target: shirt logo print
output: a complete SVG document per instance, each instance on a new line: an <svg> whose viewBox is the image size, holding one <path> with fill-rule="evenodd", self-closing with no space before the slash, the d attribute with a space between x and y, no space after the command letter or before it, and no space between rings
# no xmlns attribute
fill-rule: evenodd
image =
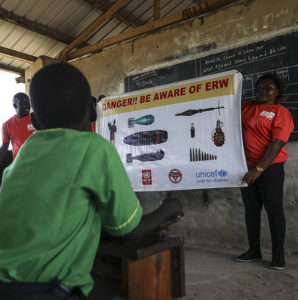
<svg viewBox="0 0 298 300"><path fill-rule="evenodd" d="M263 111L259 114L259 116L265 117L270 120L271 120L275 117L275 113L273 112Z"/></svg>
<svg viewBox="0 0 298 300"><path fill-rule="evenodd" d="M27 124L27 127L28 131L31 131L35 129L33 125L31 124Z"/></svg>

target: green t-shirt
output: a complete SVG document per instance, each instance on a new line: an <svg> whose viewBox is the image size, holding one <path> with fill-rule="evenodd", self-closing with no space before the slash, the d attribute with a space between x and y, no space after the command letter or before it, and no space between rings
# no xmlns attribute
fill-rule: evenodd
<svg viewBox="0 0 298 300"><path fill-rule="evenodd" d="M13 163L5 170L0 191L0 281L10 282L14 281L47 282L56 277L62 280L63 285L70 287L80 286L85 294L90 293L93 283L90 273L99 242L101 224L111 235L120 236L127 234L135 228L141 219L142 210L117 152L113 145L95 133L64 129L37 131L25 142Z"/></svg>

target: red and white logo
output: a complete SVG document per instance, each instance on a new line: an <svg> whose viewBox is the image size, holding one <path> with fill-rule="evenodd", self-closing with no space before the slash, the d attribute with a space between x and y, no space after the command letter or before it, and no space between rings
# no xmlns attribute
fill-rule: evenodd
<svg viewBox="0 0 298 300"><path fill-rule="evenodd" d="M171 169L169 173L168 177L169 175L169 180L174 184L179 184L177 183L181 182L182 178L182 174L180 170L176 169L172 169L172 171Z"/></svg>
<svg viewBox="0 0 298 300"><path fill-rule="evenodd" d="M152 185L152 181L151 170L142 170L142 181L143 185Z"/></svg>
<svg viewBox="0 0 298 300"><path fill-rule="evenodd" d="M34 126L31 124L27 124L27 130L30 131L35 130Z"/></svg>
<svg viewBox="0 0 298 300"><path fill-rule="evenodd" d="M275 113L273 112L263 111L259 114L259 116L265 117L270 120L271 120L275 117Z"/></svg>

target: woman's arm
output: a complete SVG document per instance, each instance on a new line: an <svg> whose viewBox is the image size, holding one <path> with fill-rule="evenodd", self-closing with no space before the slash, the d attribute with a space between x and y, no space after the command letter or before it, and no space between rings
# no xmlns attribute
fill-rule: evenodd
<svg viewBox="0 0 298 300"><path fill-rule="evenodd" d="M277 156L281 150L282 148L286 143L278 139L273 138L271 143L267 148L262 158L258 164L256 165L264 170L270 166L272 162ZM249 184L254 182L254 181L263 173L258 171L256 167L255 167L251 169L244 175L243 180Z"/></svg>

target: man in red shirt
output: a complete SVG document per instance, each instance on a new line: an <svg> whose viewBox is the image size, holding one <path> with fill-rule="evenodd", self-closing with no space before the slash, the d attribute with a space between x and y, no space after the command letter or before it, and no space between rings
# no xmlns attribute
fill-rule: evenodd
<svg viewBox="0 0 298 300"><path fill-rule="evenodd" d="M30 104L29 99L27 95L23 93L17 93L13 98L13 105L16 110L16 115L12 117L8 120L2 125L2 145L0 149L0 165L3 162L8 152L9 143L12 142L12 147L13 159L15 158L19 150L22 145L26 140L35 130L31 122L30 117Z"/></svg>

